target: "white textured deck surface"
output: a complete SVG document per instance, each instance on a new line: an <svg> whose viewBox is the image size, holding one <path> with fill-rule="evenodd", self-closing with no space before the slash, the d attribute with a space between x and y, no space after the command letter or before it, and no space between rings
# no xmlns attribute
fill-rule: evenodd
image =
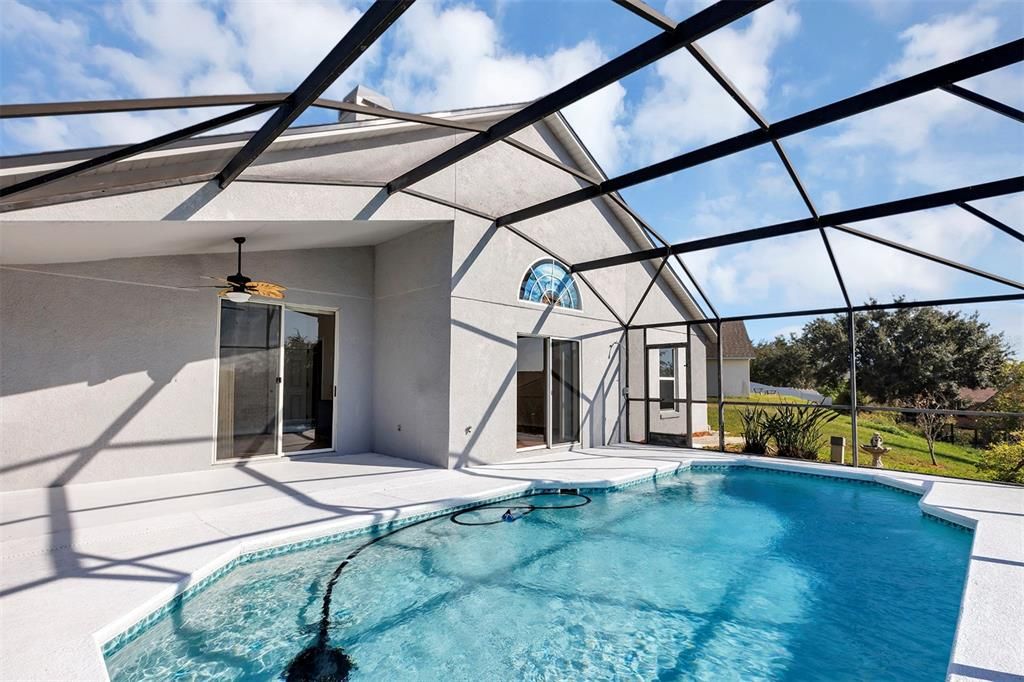
<svg viewBox="0 0 1024 682"><path fill-rule="evenodd" d="M537 484L567 487L602 487L677 469L694 461L741 462L751 465L880 480L913 490L928 490L920 505L935 515L977 526L950 673L951 679L1024 680L1024 489L915 475L732 456L702 451L619 446L585 451L551 453L511 463L448 472L377 454L273 461L193 473L0 494L0 679L106 680L100 646L197 580L241 553L512 492Z"/></svg>

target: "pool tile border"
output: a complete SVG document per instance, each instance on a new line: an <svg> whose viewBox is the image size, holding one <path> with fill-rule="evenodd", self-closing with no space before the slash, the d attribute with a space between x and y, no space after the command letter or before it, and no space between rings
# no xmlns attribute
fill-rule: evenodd
<svg viewBox="0 0 1024 682"><path fill-rule="evenodd" d="M199 580L189 585L169 600L118 634L106 640L100 647L104 659L109 658L137 639L165 615L189 601L237 567L261 560L378 532L396 530L420 521L443 516L465 509L521 497L531 493L562 490L574 490L584 494L608 493L627 489L689 471L717 471L726 472L738 468L748 468L777 474L845 481L888 488L907 495L923 498L927 490L914 491L888 482L875 479L840 475L844 472L822 473L795 470L778 466L759 466L755 463L744 461L694 461L679 464L675 467L644 474L628 480L603 486L574 487L570 484L535 484L523 490L456 505L439 508L365 526L243 553L231 559ZM962 531L973 532L973 527L940 517L921 507L922 514L927 518Z"/></svg>

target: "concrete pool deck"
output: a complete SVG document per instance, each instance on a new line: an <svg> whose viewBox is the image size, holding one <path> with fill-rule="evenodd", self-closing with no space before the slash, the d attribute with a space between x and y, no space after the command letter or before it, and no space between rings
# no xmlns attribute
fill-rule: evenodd
<svg viewBox="0 0 1024 682"><path fill-rule="evenodd" d="M575 451L558 451L501 464L447 471L377 454L285 459L216 467L207 471L0 494L0 680L106 680L101 646L193 584L241 554L538 487L609 487L685 468L696 462L730 464L871 480L924 494L919 506L932 515L976 529L949 675L954 680L1024 680L1024 488L914 474L720 454L714 452L628 445Z"/></svg>

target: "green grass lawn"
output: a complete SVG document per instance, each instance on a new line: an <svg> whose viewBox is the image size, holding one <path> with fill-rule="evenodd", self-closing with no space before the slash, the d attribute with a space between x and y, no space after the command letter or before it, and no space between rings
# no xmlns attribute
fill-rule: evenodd
<svg viewBox="0 0 1024 682"><path fill-rule="evenodd" d="M954 444L939 441L934 444L938 466L933 466L929 456L926 439L917 432L913 424L904 422L894 424L889 413L872 413L860 411L858 421L858 436L860 444L867 444L874 433L879 432L886 447L893 449L883 457L884 468L974 479L986 479L986 475L974 466L981 459L981 451L968 445ZM846 438L846 464L852 463L851 420L849 414L839 413L838 417L823 427L824 440L817 457L821 461L829 461L829 436L842 436ZM745 408L741 406L727 405L725 411L726 435L741 436L741 413ZM800 403L805 401L785 396L755 394L746 399L757 402L771 402ZM718 430L717 404L708 404L708 417L712 430ZM860 462L861 466L870 466L872 461L870 453L860 452ZM735 447L737 451L742 451L742 445Z"/></svg>

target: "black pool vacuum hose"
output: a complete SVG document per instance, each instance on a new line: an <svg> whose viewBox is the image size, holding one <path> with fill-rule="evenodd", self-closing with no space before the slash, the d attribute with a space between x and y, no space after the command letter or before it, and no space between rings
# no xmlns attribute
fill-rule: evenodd
<svg viewBox="0 0 1024 682"><path fill-rule="evenodd" d="M316 641L297 655L287 667L284 679L288 682L346 682L355 665L343 648L331 646L329 640L330 609L334 587L343 570L366 548L401 531L440 518L434 517L410 523L373 538L354 549L335 569L331 575L324 593L317 637ZM542 505L525 504L508 506L504 504L482 504L448 514L449 521L462 526L479 526L494 525L517 520L539 510L569 509L585 506L591 502L591 498L577 492L561 491L528 493L513 499L520 500L540 496L557 496L578 498L574 504ZM473 522L460 520L463 515L488 509L506 509L499 520Z"/></svg>

